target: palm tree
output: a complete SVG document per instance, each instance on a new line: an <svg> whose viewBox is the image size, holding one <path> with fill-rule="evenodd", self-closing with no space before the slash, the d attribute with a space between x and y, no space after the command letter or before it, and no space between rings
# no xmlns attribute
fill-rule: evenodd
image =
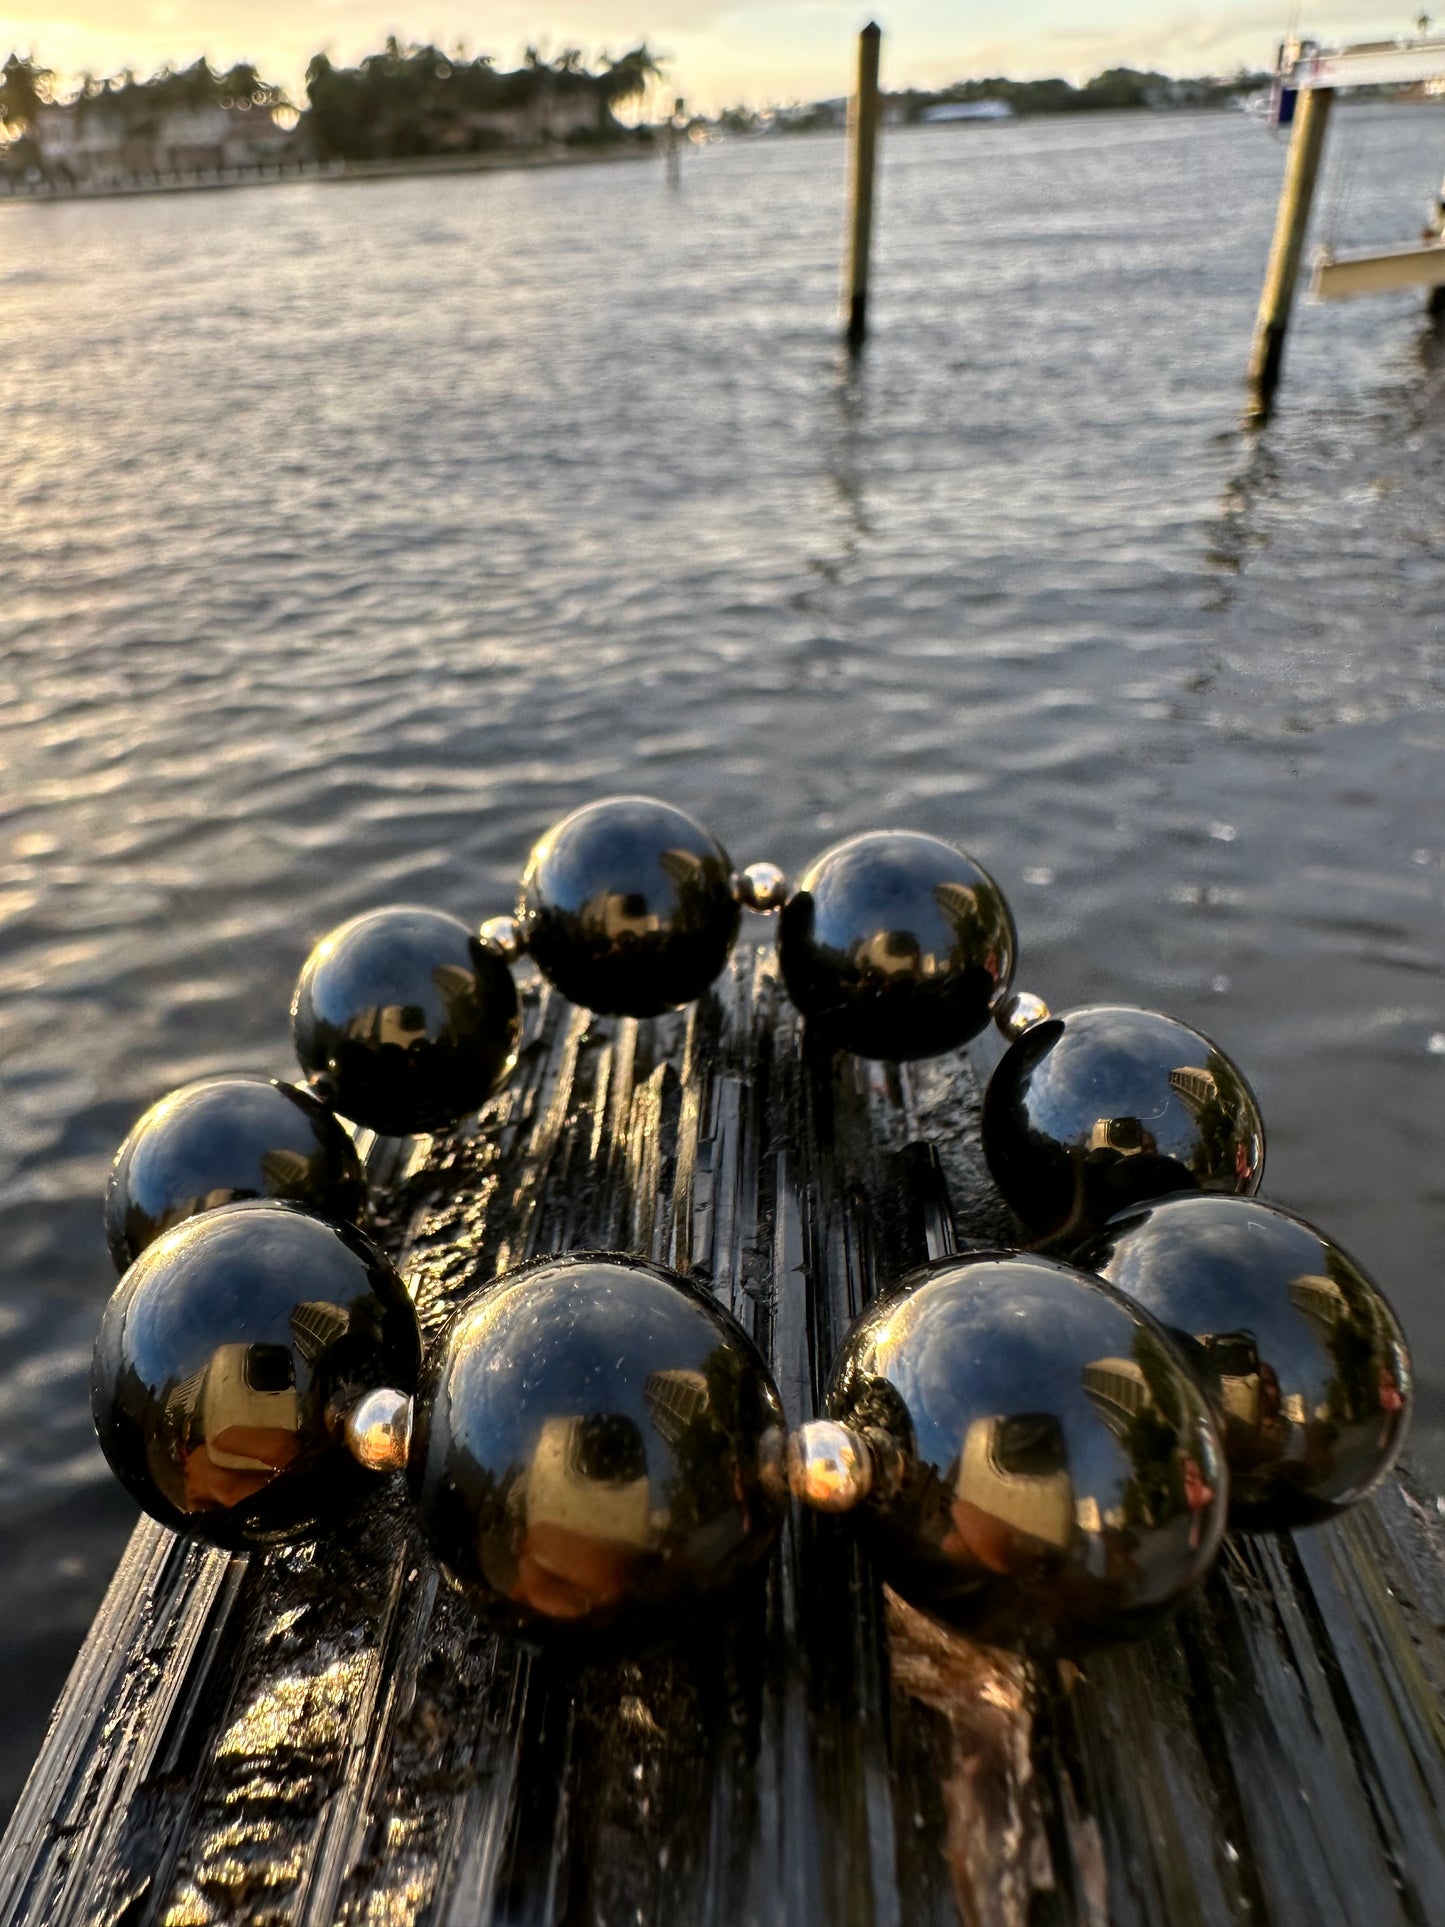
<svg viewBox="0 0 1445 1927"><path fill-rule="evenodd" d="M609 103L643 96L652 80L663 78L664 68L644 43L615 60L608 59L604 85Z"/></svg>
<svg viewBox="0 0 1445 1927"><path fill-rule="evenodd" d="M197 110L214 106L220 95L220 82L209 66L207 59L203 56L182 72L178 77L181 84L180 93L187 107Z"/></svg>
<svg viewBox="0 0 1445 1927"><path fill-rule="evenodd" d="M237 107L285 105L282 90L274 84L263 80L252 62L239 62L220 78L219 85L223 98L232 100Z"/></svg>
<svg viewBox="0 0 1445 1927"><path fill-rule="evenodd" d="M39 109L52 100L55 75L51 70L44 69L30 56L21 56L12 52L0 72L0 128L12 140L32 130Z"/></svg>

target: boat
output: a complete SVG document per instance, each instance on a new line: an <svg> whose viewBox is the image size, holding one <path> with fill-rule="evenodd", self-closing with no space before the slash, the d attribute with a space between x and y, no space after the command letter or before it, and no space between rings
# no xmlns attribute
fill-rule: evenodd
<svg viewBox="0 0 1445 1927"><path fill-rule="evenodd" d="M962 122L997 122L1015 118L1014 108L1005 101L990 98L970 101L941 102L924 109L919 117L921 124L938 124Z"/></svg>

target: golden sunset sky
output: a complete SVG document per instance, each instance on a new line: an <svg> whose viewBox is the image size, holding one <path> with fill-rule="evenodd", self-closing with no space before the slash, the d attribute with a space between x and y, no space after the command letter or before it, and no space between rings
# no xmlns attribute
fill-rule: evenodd
<svg viewBox="0 0 1445 1927"><path fill-rule="evenodd" d="M670 88L700 107L829 97L847 92L853 37L869 15L866 6L831 0L496 0L481 6L458 0L317 0L309 7L290 0L57 0L0 12L0 58L9 46L31 51L63 75L187 63L203 52L222 65L244 56L299 93L306 60L319 48L344 63L378 47L387 34L493 54L510 66L530 40L553 51L568 44L616 53L644 39L667 59ZM1193 74L1269 65L1277 42L1292 22L1321 41L1384 37L1409 32L1420 7L1367 0L1279 0L1273 5L1175 6L1161 0L1034 0L989 6L980 0L889 0L876 11L885 32L884 85L940 84L972 74L1005 73L1019 77L1059 73L1076 81L1115 63Z"/></svg>

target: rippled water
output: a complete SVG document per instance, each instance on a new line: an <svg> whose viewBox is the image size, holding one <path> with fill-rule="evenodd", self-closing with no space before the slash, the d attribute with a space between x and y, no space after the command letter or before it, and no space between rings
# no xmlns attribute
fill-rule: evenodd
<svg viewBox="0 0 1445 1927"><path fill-rule="evenodd" d="M288 991L313 936L347 913L402 896L478 917L501 909L533 835L578 800L626 786L674 797L713 824L736 855L796 865L844 831L910 824L964 841L1010 890L1024 940L1021 980L1059 1006L1099 997L1160 1003L1213 1033L1251 1072L1271 1127L1267 1193L1320 1218L1386 1282L1410 1329L1425 1379L1418 1437L1436 1468L1445 1424L1445 1307L1437 1280L1445 1141L1445 363L1410 295L1300 313L1280 419L1257 441L1238 431L1240 382L1283 152L1238 118L1163 117L890 134L884 162L874 341L859 373L839 361L835 332L843 147L828 139L690 153L677 194L650 165L0 210L0 622L6 786L0 878L0 1529L6 1576L0 1802L13 1791L134 1515L92 1444L85 1375L108 1272L97 1203L113 1148L140 1108L173 1083L229 1065L286 1073ZM1342 114L1347 196L1324 195L1341 240L1411 235L1441 167L1445 114Z"/></svg>

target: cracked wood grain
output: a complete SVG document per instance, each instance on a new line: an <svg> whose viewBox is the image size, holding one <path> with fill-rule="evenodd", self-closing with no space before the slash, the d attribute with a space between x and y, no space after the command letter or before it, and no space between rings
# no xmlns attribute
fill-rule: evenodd
<svg viewBox="0 0 1445 1927"><path fill-rule="evenodd" d="M666 1648L539 1653L487 1633L437 1576L394 1483L335 1540L250 1560L187 1548L142 1521L81 1653L0 1854L0 1927L283 1927L603 1923L893 1927L1256 1922L1427 1923L1445 1882L1445 1589L1435 1509L1399 1485L1339 1525L1299 1537L1234 1543L1201 1596L1147 1639L1053 1669L972 1643L884 1594L837 1520L792 1517L765 1584L679 1628ZM686 1014L645 1023L593 1021L529 980L517 1072L473 1125L443 1140L368 1146L378 1234L401 1260L427 1334L511 1263L562 1249L627 1248L690 1271L739 1317L771 1359L791 1422L812 1415L840 1335L859 1308L929 1254L1010 1235L978 1148L978 1083L963 1056L899 1070L811 1053L763 956L743 951L716 992Z"/></svg>

